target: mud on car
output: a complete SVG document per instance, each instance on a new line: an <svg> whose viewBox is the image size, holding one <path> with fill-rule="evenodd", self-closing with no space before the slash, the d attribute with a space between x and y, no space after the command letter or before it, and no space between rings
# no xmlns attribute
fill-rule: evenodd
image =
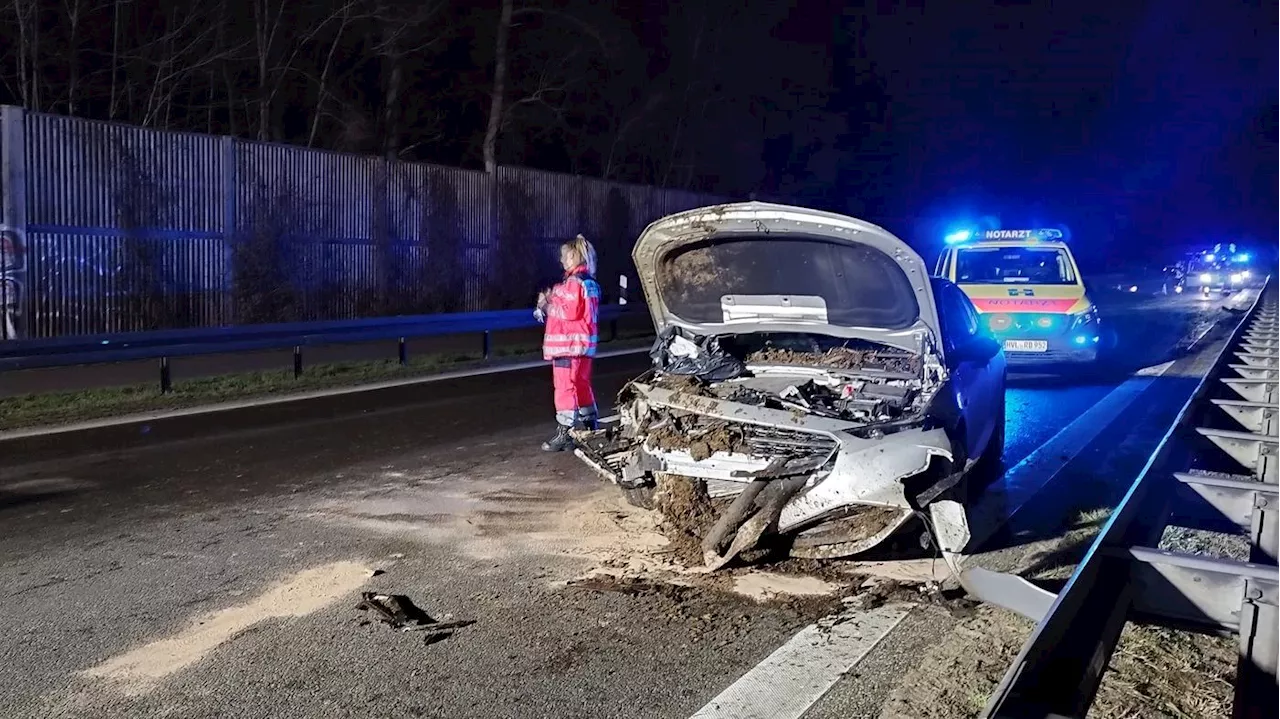
<svg viewBox="0 0 1280 719"><path fill-rule="evenodd" d="M856 219L808 209L752 202L701 208L666 217L651 224L638 239L632 255L657 331L652 368L626 386L617 401L617 424L576 435L578 456L625 491L633 503L652 507L656 485L688 482L716 502L716 516L700 539L704 563L714 569L767 542L798 557L831 558L853 556L883 543L918 516L940 547L957 551L968 541L968 484L997 466L1003 449L1005 361L1001 346L985 331L971 302L951 281L930 277L922 259L905 243L882 228Z"/></svg>

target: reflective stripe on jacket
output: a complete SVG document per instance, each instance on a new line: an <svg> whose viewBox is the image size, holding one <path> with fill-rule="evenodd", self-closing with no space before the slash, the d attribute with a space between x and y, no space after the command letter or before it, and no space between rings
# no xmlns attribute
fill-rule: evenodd
<svg viewBox="0 0 1280 719"><path fill-rule="evenodd" d="M564 281L554 286L548 295L546 309L546 325L543 346L544 359L595 355L598 341L598 314L601 292L599 284L587 271L585 266L579 266L567 272Z"/></svg>

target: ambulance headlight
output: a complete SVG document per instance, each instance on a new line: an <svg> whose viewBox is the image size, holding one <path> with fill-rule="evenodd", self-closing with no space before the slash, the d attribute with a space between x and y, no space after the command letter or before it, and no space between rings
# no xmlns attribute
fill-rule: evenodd
<svg viewBox="0 0 1280 719"><path fill-rule="evenodd" d="M1199 276L1200 282L1208 283L1213 281L1213 275L1208 273L1204 273Z"/></svg>
<svg viewBox="0 0 1280 719"><path fill-rule="evenodd" d="M1070 329L1073 331L1088 327L1097 322L1098 318L1096 307L1091 307L1083 313L1074 315Z"/></svg>

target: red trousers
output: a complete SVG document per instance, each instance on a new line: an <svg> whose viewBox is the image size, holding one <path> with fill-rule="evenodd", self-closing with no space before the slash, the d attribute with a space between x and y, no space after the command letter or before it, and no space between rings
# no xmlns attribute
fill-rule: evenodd
<svg viewBox="0 0 1280 719"><path fill-rule="evenodd" d="M573 424L575 420L594 420L597 413L594 395L591 385L591 377L593 360L590 356L552 359L554 399L557 420L560 424L568 426Z"/></svg>

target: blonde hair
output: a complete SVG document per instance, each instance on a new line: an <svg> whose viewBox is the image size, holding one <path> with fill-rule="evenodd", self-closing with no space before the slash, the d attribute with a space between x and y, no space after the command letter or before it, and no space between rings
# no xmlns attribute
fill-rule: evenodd
<svg viewBox="0 0 1280 719"><path fill-rule="evenodd" d="M564 243L562 246L562 252L567 252L572 254L577 260L576 264L581 264L586 266L589 273L593 276L596 274L597 266L597 261L596 252L592 244L582 235L578 234L574 239Z"/></svg>

